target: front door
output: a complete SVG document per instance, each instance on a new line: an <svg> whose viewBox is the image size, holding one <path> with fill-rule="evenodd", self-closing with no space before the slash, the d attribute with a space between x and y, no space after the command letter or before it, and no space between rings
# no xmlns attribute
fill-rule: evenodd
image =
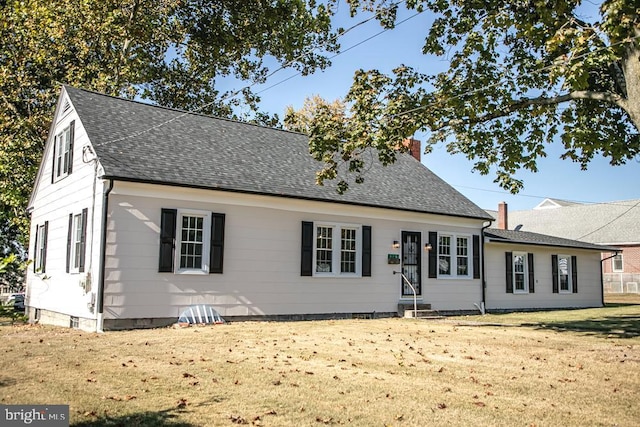
<svg viewBox="0 0 640 427"><path fill-rule="evenodd" d="M416 232L402 231L402 273L415 289L418 296L422 295L421 294L421 232ZM413 297L413 291L403 278L401 278L402 297Z"/></svg>

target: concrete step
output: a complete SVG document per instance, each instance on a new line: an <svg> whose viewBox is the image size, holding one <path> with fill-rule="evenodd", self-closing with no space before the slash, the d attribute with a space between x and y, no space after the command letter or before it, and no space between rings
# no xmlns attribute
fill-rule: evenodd
<svg viewBox="0 0 640 427"><path fill-rule="evenodd" d="M402 303L398 303L398 315L401 317L405 317L405 312L408 310L413 310L414 306L413 302L400 302ZM416 307L418 311L419 310L431 310L431 304L425 303L418 303Z"/></svg>
<svg viewBox="0 0 640 427"><path fill-rule="evenodd" d="M407 318L433 319L439 319L445 316L441 316L437 310L424 309L424 310L419 309L414 311L413 309L408 309L404 311L404 317Z"/></svg>

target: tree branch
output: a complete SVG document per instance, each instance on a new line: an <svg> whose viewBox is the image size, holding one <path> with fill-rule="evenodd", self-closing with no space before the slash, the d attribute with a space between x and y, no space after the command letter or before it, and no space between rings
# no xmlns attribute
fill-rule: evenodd
<svg viewBox="0 0 640 427"><path fill-rule="evenodd" d="M436 128L431 130L436 131L452 125L467 124L472 125L489 121L508 116L510 114L529 106L538 105L538 106L559 104L573 100L591 100L605 102L616 105L627 111L627 101L620 95L607 92L585 91L576 91L552 97L523 98L512 103L494 112L481 115L473 118L457 119L451 119L446 121Z"/></svg>

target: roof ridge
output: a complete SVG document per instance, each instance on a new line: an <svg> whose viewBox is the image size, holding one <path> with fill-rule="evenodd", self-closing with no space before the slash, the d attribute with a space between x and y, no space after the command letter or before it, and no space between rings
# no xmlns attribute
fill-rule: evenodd
<svg viewBox="0 0 640 427"><path fill-rule="evenodd" d="M303 133L282 128L273 127L250 122L243 121L207 114L196 112L155 104L145 102L138 100L126 98L119 96L111 95L94 90L63 84L63 88L67 91L67 88L109 98L120 101L124 101L143 106L148 107L156 108L168 111L179 113L183 115L190 115L219 120L239 124L254 126L259 128L273 130L288 133L307 136L309 136ZM155 127L163 126L165 124L161 124Z"/></svg>

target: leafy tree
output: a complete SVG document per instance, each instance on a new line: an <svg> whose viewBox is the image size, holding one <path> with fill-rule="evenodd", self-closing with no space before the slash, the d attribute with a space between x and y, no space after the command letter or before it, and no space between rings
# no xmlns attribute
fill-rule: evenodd
<svg viewBox="0 0 640 427"><path fill-rule="evenodd" d="M330 12L324 5L317 5L314 0L263 0L259 1L231 0L11 0L0 2L0 168L0 228L11 231L12 240L2 239L2 253L9 251L15 242L24 243L28 234L28 219L25 210L40 160L61 82L109 94L144 99L167 106L234 118L234 106L244 104L257 111L259 99L250 89L243 90L239 99L230 91L221 91L220 78L230 79L240 85L264 82L270 67L293 67L304 74L329 65L325 53L337 50L336 37L331 33ZM257 120L270 121L272 117L256 112Z"/></svg>
<svg viewBox="0 0 640 427"><path fill-rule="evenodd" d="M422 53L446 58L449 62L448 70L434 75L421 74L406 66L398 66L390 76L376 70L358 71L344 100L348 107L341 116L330 115L322 104L307 122L313 156L325 162L325 168L318 173L318 181L335 178L341 163L348 162L361 182L364 150L374 148L384 164L394 161L399 141L417 131L428 131L427 152L437 143L444 143L450 153L462 153L474 162L474 169L483 174L496 173L495 181L512 192L520 191L523 183L513 175L522 168L537 172L536 159L546 156L547 144L559 140L564 147L562 158L578 162L584 170L596 155L606 156L612 165L621 165L640 153L640 9L637 0L605 0L600 4L598 17L588 21L581 18L581 0L430 0L424 1L406 0L406 8L432 12L435 18L426 35ZM349 1L353 16L362 8L375 10L383 26L394 27L398 3ZM296 122L289 115L287 127Z"/></svg>

